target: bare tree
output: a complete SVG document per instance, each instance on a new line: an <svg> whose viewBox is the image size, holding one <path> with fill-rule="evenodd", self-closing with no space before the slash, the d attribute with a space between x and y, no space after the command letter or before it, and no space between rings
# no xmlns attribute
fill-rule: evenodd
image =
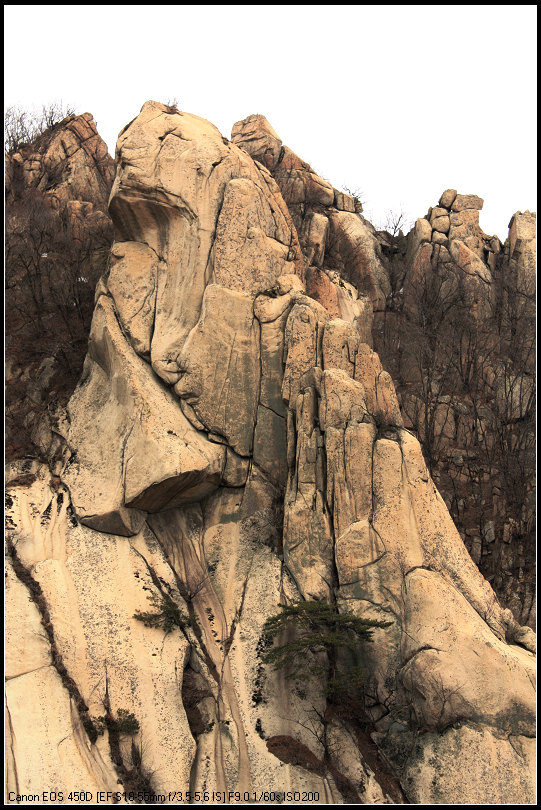
<svg viewBox="0 0 541 810"><path fill-rule="evenodd" d="M46 105L42 105L41 112L29 110L17 105L12 105L6 108L5 113L4 126L5 152L9 154L15 152L22 146L31 142L37 137L75 112L75 108L71 104L65 105L60 101L54 101Z"/></svg>
<svg viewBox="0 0 541 810"><path fill-rule="evenodd" d="M399 212L388 210L386 213L384 221L382 222L380 230L386 230L391 236L395 237L405 230L409 230L411 226L411 223L408 219L406 213L402 210Z"/></svg>
<svg viewBox="0 0 541 810"><path fill-rule="evenodd" d="M376 334L376 349L396 381L403 411L418 435L429 470L445 498L459 529L467 530L469 547L476 536L474 558L499 593L513 582L526 590L533 588L534 543L535 415L535 304L532 293L525 288L516 269L503 255L494 271L490 295L487 288L482 318L471 305L465 273L449 259L423 268L407 266L403 295L394 300L381 334Z"/></svg>

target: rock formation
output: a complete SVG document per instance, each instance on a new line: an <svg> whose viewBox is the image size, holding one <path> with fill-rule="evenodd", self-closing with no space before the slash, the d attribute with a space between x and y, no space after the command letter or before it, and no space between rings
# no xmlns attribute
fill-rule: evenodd
<svg viewBox="0 0 541 810"><path fill-rule="evenodd" d="M535 214L517 212L511 220L508 240L503 246L497 237L487 237L477 224L483 200L448 189L426 217L418 220L408 236L392 239L382 233L390 259L388 267L393 290L385 313L375 313L374 340L385 366L393 375L406 426L418 434L430 469L474 560L518 620L535 628L535 458Z"/></svg>
<svg viewBox="0 0 541 810"><path fill-rule="evenodd" d="M71 790L110 791L177 804L196 793L203 802L316 803L526 803L534 801L534 634L504 609L470 557L427 470L419 442L405 426L393 382L371 345L372 310L381 311L393 289L378 234L361 218L354 199L335 190L285 147L262 116L252 116L234 127L231 143L202 118L150 101L118 137L116 174L108 206L116 232L108 269L99 282L83 375L56 430L61 437L47 465L27 462L12 463L8 529L7 790L32 795L52 784L68 799ZM298 599L330 601L358 617L385 621L344 666L346 673L361 662L366 670L362 692L352 683L344 706L328 701L321 680L308 679L303 690L263 662L265 620ZM414 229L413 261L425 273L427 253L443 245L436 234L454 232L466 289L473 301L485 280L475 261L485 244L474 228L476 199L445 194L438 210ZM513 255L530 267L529 231L517 219ZM148 617L157 606L173 618L168 632Z"/></svg>
<svg viewBox="0 0 541 810"><path fill-rule="evenodd" d="M90 113L70 116L47 130L31 143L20 145L17 151L6 155L6 339L8 361L6 367L6 455L10 460L26 454L47 453L51 443L51 429L54 424L54 401L65 406L80 374L86 349L93 304L93 290L106 265L112 239L112 224L106 208L115 172L114 163Z"/></svg>

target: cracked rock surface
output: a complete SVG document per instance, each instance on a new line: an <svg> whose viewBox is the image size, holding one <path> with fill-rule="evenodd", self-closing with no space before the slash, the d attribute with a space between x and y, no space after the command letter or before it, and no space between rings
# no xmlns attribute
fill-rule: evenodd
<svg viewBox="0 0 541 810"><path fill-rule="evenodd" d="M57 477L38 464L24 484L9 489L7 601L9 662L6 696L8 789L30 794L53 782L59 789L114 790L118 783L168 797L173 791L316 792L320 803L528 803L534 801L534 635L503 608L471 559L428 472L419 443L404 426L393 383L370 344L371 312L385 296L386 279L374 239L349 196L336 191L282 144L266 120L254 115L234 127L232 144L209 122L152 101L119 135L110 210L116 232L109 269L100 281L84 370L63 425L63 469ZM302 689L262 661L265 620L299 599L329 601L360 618L388 621L344 666L364 665L365 679L357 716L332 706L325 697L325 677L308 679ZM139 728L129 736L110 722L101 736L89 734L89 725L105 713L117 718L132 712ZM457 215L480 208L481 200L448 194L442 201ZM174 628L136 619L158 605L176 617ZM418 253L443 226L440 215L418 227ZM11 471L16 479L29 472L22 462Z"/></svg>

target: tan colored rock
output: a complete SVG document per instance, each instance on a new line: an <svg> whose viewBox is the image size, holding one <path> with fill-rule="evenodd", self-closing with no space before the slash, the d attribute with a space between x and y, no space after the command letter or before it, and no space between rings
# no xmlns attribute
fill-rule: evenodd
<svg viewBox="0 0 541 810"><path fill-rule="evenodd" d="M435 219L442 217L449 216L449 211L445 208L440 207L436 207L431 209L430 222L433 223Z"/></svg>
<svg viewBox="0 0 541 810"><path fill-rule="evenodd" d="M333 282L327 273L316 267L309 267L306 271L306 294L315 300L324 307L331 318L336 318L340 317L340 306L339 301L340 289L338 285Z"/></svg>
<svg viewBox="0 0 541 810"><path fill-rule="evenodd" d="M323 327L329 317L324 308L319 304L306 297L300 297L288 317L285 334L286 347L285 366L283 379L282 394L284 401L294 407L300 389L301 379L304 373L320 363Z"/></svg>
<svg viewBox="0 0 541 810"><path fill-rule="evenodd" d="M41 617L35 605L30 599L28 590L17 577L13 570L9 557L6 561L5 596L5 612L8 617L17 617L17 625L10 624L6 626L5 642L6 646L5 667L5 675L8 680L51 666L52 661L49 643L41 622Z"/></svg>
<svg viewBox="0 0 541 810"><path fill-rule="evenodd" d="M334 205L338 210L345 211L353 213L357 213L354 199L351 195L334 190Z"/></svg>
<svg viewBox="0 0 541 810"><path fill-rule="evenodd" d="M96 125L90 112L79 115L71 115L52 130L47 130L32 143L22 146L19 153L12 157L13 176L27 189L34 188L56 198L59 204L64 204L69 200L90 202L104 209L114 176L114 166L106 145L97 132ZM12 185L12 192L20 195L20 189ZM55 182L51 188L51 180L54 176Z"/></svg>
<svg viewBox="0 0 541 810"><path fill-rule="evenodd" d="M417 248L415 253L409 253L409 259L411 270L405 277L404 282L404 305L408 310L417 311L422 301L422 292L428 279L432 276L432 260L434 249L434 245L429 242L424 242ZM411 247L415 248L415 241Z"/></svg>
<svg viewBox="0 0 541 810"><path fill-rule="evenodd" d="M261 371L259 400L260 404L274 411L277 415L285 417L287 410L282 399L282 383L284 367L284 333L289 313L295 301L297 290L292 289L276 297L259 295L254 302L254 313L260 324L260 367ZM298 281L298 277L291 277Z"/></svg>
<svg viewBox="0 0 541 810"><path fill-rule="evenodd" d="M323 262L328 231L328 219L324 215L316 213L311 213L305 219L303 225L303 231L300 237L301 242L306 259L309 266L314 266L321 267Z"/></svg>
<svg viewBox="0 0 541 810"><path fill-rule="evenodd" d="M448 189L443 192L441 196L439 201L439 205L447 209L450 209L457 195L457 191L454 189Z"/></svg>
<svg viewBox="0 0 541 810"><path fill-rule="evenodd" d="M63 803L72 803L67 799L71 792L83 789L96 796L99 791L115 791L118 787L114 767L107 756L88 750L88 739L79 718L70 701L70 697L54 667L48 666L10 680L6 686L6 710L8 734L7 742L12 761L11 779L8 771L8 803L16 804L15 797L19 795L43 797L43 787L53 775L56 781L47 794L48 800L57 801L61 793L65 799Z"/></svg>
<svg viewBox="0 0 541 810"><path fill-rule="evenodd" d="M334 201L334 190L331 184L313 172L308 172L304 178L305 192L305 201L311 204L320 204L324 206L331 206Z"/></svg>
<svg viewBox="0 0 541 810"><path fill-rule="evenodd" d="M371 485L372 446L374 440L375 430L371 423L352 422L340 429L328 424L325 437L327 456L327 502L333 506L333 516L336 548L335 552L340 584L345 586L357 581L358 569L379 556L373 549L383 548L367 524L372 508Z"/></svg>
<svg viewBox="0 0 541 810"><path fill-rule="evenodd" d="M330 215L329 220L331 228L330 233L332 248L329 255L341 267L341 275L355 286L359 292L368 295L376 309L383 308L385 299L390 291L390 287L387 275L378 253L379 248L376 238L363 219L359 215L346 212L337 212Z"/></svg>
<svg viewBox="0 0 541 810"><path fill-rule="evenodd" d="M481 210L483 207L484 201L479 197L475 195L465 195L457 194L451 206L451 210L455 212L460 212L468 209Z"/></svg>
<svg viewBox="0 0 541 810"><path fill-rule="evenodd" d="M450 225L450 221L448 216L435 217L432 221L433 230L444 234L448 233Z"/></svg>
<svg viewBox="0 0 541 810"><path fill-rule="evenodd" d="M355 380L361 383L365 391L367 409L369 414L385 424L402 426L403 422L391 377L382 367L378 355L365 344L360 344L357 353L355 363Z"/></svg>
<svg viewBox="0 0 541 810"><path fill-rule="evenodd" d="M464 726L456 729L451 728L444 734L427 734L422 741L414 746L413 755L405 769L404 778L413 787L410 794L412 802L421 803L437 802L442 795L449 797L449 803L462 803L466 795L472 802L485 801L491 804L522 802L530 803L535 801L534 748L532 739L521 737L511 737L507 740L492 734L488 729Z"/></svg>
<svg viewBox="0 0 541 810"><path fill-rule="evenodd" d="M408 691L423 683L423 702L413 701L419 725L428 728L443 728L460 720L485 724L506 734L532 736L535 724L534 656L518 647L511 646L496 638L484 621L461 594L435 572L418 569L407 574L404 660L408 661L400 673L400 679Z"/></svg>
<svg viewBox="0 0 541 810"><path fill-rule="evenodd" d="M442 245L447 242L448 238L445 232L439 232L435 229L432 233L431 241L436 244Z"/></svg>
<svg viewBox="0 0 541 810"><path fill-rule="evenodd" d="M261 219L272 221L272 211L265 196L252 180L241 178L230 180L227 186L217 226L214 248L214 269L213 282L236 291L253 295L271 288L280 275L294 272L295 264L289 261L290 245L265 234L271 228L261 229ZM280 233L282 239L290 238L290 230L288 234Z"/></svg>
<svg viewBox="0 0 541 810"><path fill-rule="evenodd" d="M323 353L323 369L341 369L353 378L355 369L355 360L359 344L359 334L352 324L342 320L336 319L328 322L325 326L322 345Z"/></svg>
<svg viewBox="0 0 541 810"><path fill-rule="evenodd" d="M167 793L172 772L179 790L259 791L273 784L318 791L327 803L341 803L351 790L377 802L401 801L372 782L389 765L401 781L407 798L430 803L531 800L533 708L533 634L517 624L475 567L429 474L418 441L404 428L392 379L362 336L369 332L372 306L384 303L389 282L381 246L368 222L350 212L331 211L327 258L309 234L325 223L308 218L303 249L322 261L307 274L308 289L321 291L319 302L304 293L293 216L300 222L329 205L326 185L257 117L237 125L236 135L273 168L277 182L242 149L223 140L212 124L151 102L119 138L120 167L111 202L120 246L109 277L100 284L84 376L71 402L64 482L38 467L10 496L10 533L28 575L34 577L47 604L57 652L93 717L103 713L108 698L113 711L133 710L141 725L135 741L120 740L125 768L134 768L142 741L143 767L154 772L152 787ZM24 598L23 583L9 579L7 604L13 618L7 638L24 629L8 662L15 677L8 682L8 785L29 765L42 781L54 778L61 758L83 787L115 782L107 738L90 745L69 703L63 667L53 670L47 644L31 639L41 619ZM374 629L373 641L338 663L345 667L362 662L365 671L364 704L382 755L376 775L364 762L373 752L346 717L325 720L325 660L320 675L299 689L261 661L265 619L300 598L330 600L359 617L385 619L390 625ZM477 285L491 286L485 266L464 241L450 240L455 270L475 312ZM408 239L415 284L444 271L443 245L431 244L428 240ZM148 595L172 601L188 617L166 634L133 618L136 611L149 611ZM435 417L444 430L452 403L442 399ZM78 516L102 533L70 520L70 494ZM362 278L371 299L357 297L352 284ZM290 216L277 185L296 199ZM336 779L318 769L331 756ZM29 707L24 678L38 697ZM309 651L303 660L309 674L315 662ZM342 279L335 268L347 268L355 277ZM299 751L316 769L301 768Z"/></svg>
<svg viewBox="0 0 541 810"><path fill-rule="evenodd" d="M253 295L268 288L283 273L291 272L292 262L300 253L288 211L272 178L258 169L249 156L232 144L226 144L218 130L204 119L178 112L155 102L146 102L139 116L120 134L117 150L120 166L111 195L110 208L119 240L144 242L161 257L162 263L157 282L155 323L151 349L152 367L167 383L174 384L178 378L175 364L189 333L199 320L205 286L212 280L229 288ZM155 187L160 187L160 199L156 200Z"/></svg>
<svg viewBox="0 0 541 810"><path fill-rule="evenodd" d="M284 531L284 560L300 591L305 599L329 599L332 585L333 554L332 531L329 515L324 508L323 484L323 442L320 431L315 425L317 410L317 398L314 388L306 388L304 393L299 393L296 400L296 429L297 441L296 458L289 475L285 498Z"/></svg>
<svg viewBox="0 0 541 810"><path fill-rule="evenodd" d="M327 431L330 427L344 429L351 423L358 423L362 422L367 412L366 397L364 387L351 378L351 372L336 368L324 370L319 383L320 404L319 409L319 422L322 430Z"/></svg>
<svg viewBox="0 0 541 810"><path fill-rule="evenodd" d="M116 242L111 251L111 264L106 284L106 288L112 296L119 321L135 351L146 359L150 359L150 348L153 333L157 279L159 260L155 253L144 244L136 242Z"/></svg>
<svg viewBox="0 0 541 810"><path fill-rule="evenodd" d="M257 410L257 419L255 424L253 454L254 463L259 466L276 486L284 488L287 480L286 424L285 417L260 404Z"/></svg>
<svg viewBox="0 0 541 810"><path fill-rule="evenodd" d="M265 117L261 115L252 115L234 125L232 131L232 142L239 145L254 159L258 161L272 171L275 167L279 159L282 146L281 141Z"/></svg>
<svg viewBox="0 0 541 810"><path fill-rule="evenodd" d="M228 447L226 449L226 462L222 476L223 485L227 487L240 487L246 484L250 464L249 459L241 457Z"/></svg>
<svg viewBox="0 0 541 810"><path fill-rule="evenodd" d="M406 262L411 269L409 274L405 275L404 284L407 286L408 277L414 273L415 264L418 262L418 256L424 252L427 248L426 244L431 242L433 234L432 228L427 218L419 218L415 223L414 227L410 231L407 236L407 243ZM430 250L430 245L427 249Z"/></svg>
<svg viewBox="0 0 541 810"><path fill-rule="evenodd" d="M184 711L179 704L179 675L187 662L188 642L179 634L165 635L157 629L148 628L133 618L135 610L149 611L148 595L154 587L151 571L170 588L174 588L174 578L149 529L130 540L78 526L69 518L69 494L64 487L54 494L47 484L46 470L32 486L14 491L10 514L18 537L17 550L21 563L40 586L55 639L57 661L59 655L67 673L87 704L91 718L103 715L106 690L115 716L120 708L133 713L140 724L140 733L128 740L128 747L122 751L127 766L131 767L131 741L144 752L145 766L154 771L153 788L166 791L173 768L179 779L187 782L195 747ZM56 775L55 790L62 791L87 790L119 790L118 775L110 759L107 733L91 744L66 686L54 665L42 667L10 680L7 691L7 705L11 720L13 753L19 787L28 792L42 792L43 778ZM30 624L17 625L17 614L8 614L9 633L24 633L23 647L39 649L44 639L35 635Z"/></svg>
<svg viewBox="0 0 541 810"><path fill-rule="evenodd" d="M134 352L125 339L116 320L111 299L101 295L96 306L83 380L73 396L69 407L71 426L68 441L76 455L73 463L67 467L64 477L70 488L74 507L80 520L93 528L114 534L133 535L139 530L144 519L144 511L156 511L168 503L183 502L183 491L191 499L198 490L201 496L218 485L224 462L224 449L206 441L182 414L174 396L157 382L149 366Z"/></svg>
<svg viewBox="0 0 541 810"><path fill-rule="evenodd" d="M491 313L494 293L490 271L483 261L460 240L451 240L449 244L449 252L452 259L461 272L461 278L467 302L473 315L480 318L489 317Z"/></svg>
<svg viewBox="0 0 541 810"><path fill-rule="evenodd" d="M427 219L423 218L416 219L416 221L414 229L414 233L417 241L420 243L424 241L430 241L431 237L432 229L431 225Z"/></svg>
<svg viewBox="0 0 541 810"><path fill-rule="evenodd" d="M469 236L479 236L481 232L479 225L479 211L476 209L465 209L458 213L451 213L450 218L450 231L449 238L463 240Z"/></svg>
<svg viewBox="0 0 541 810"><path fill-rule="evenodd" d="M373 310L371 302L367 296L362 296L356 297L354 293L349 291L347 283L340 285L338 291L338 306L340 319L354 324L359 336L359 341L372 346L372 336Z"/></svg>
<svg viewBox="0 0 541 810"><path fill-rule="evenodd" d="M182 376L174 388L177 395L188 402L195 412L198 419L210 431L223 436L235 451L244 456L251 454L258 398L260 371L259 348L259 324L254 316L252 300L246 295L215 285L208 285L205 291L200 320L188 337L184 347L177 360ZM243 414L243 419L239 421L238 414Z"/></svg>
<svg viewBox="0 0 541 810"><path fill-rule="evenodd" d="M533 296L536 285L536 214L528 211L514 213L509 225L509 254L512 265L512 271L515 276L518 288L529 296Z"/></svg>

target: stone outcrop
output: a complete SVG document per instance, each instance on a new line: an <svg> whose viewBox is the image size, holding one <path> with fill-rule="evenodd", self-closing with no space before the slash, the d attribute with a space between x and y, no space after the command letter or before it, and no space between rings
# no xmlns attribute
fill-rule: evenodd
<svg viewBox="0 0 541 810"><path fill-rule="evenodd" d="M201 793L206 804L232 790L256 803L300 803L304 791L322 803L534 802L534 635L502 607L469 555L430 476L418 441L405 426L394 384L370 341L372 306L384 306L388 281L379 241L348 196L337 192L283 145L266 120L254 115L234 127L232 144L208 121L150 101L119 136L110 210L116 234L109 266L99 282L84 371L64 416L57 419L58 444L50 465L15 462L9 469L7 757L7 791L36 794L53 781L58 790L123 790L175 804L174 791ZM263 661L265 620L299 599L328 601L364 620L380 620L373 637L338 662L346 675L361 663L365 671L362 695L352 682L344 706L326 698L326 666L299 687ZM452 214L478 210L476 199L444 193L437 214L415 228L416 256L438 234L450 233ZM473 245L457 239L475 258L461 259L464 275L478 256ZM517 236L513 256L527 254L527 238ZM307 652L306 673L323 656Z"/></svg>
<svg viewBox="0 0 541 810"><path fill-rule="evenodd" d="M86 202L100 209L104 208L115 174L114 162L108 153L106 145L97 132L96 125L90 112L79 115L71 115L43 133L33 143L22 145L15 153L6 155L6 189L8 202L21 196L30 189L35 189L55 198L55 208L59 207L68 202Z"/></svg>
<svg viewBox="0 0 541 810"><path fill-rule="evenodd" d="M54 441L54 424L47 407L55 400L65 405L77 382L85 356L96 282L105 269L112 240L112 227L107 205L115 173L114 163L90 113L70 116L43 132L31 143L21 145L17 151L6 156L6 340L10 361L6 369L7 431L7 457L11 459L26 454L41 454L44 458Z"/></svg>
<svg viewBox="0 0 541 810"><path fill-rule="evenodd" d="M503 246L497 237L488 237L478 225L482 199L447 189L425 218L418 219L412 231L394 249L404 253L395 275L400 292L390 299L385 324L381 319L375 331L375 342L395 380L407 427L415 430L430 461L438 486L476 563L520 621L535 626L533 484L534 320L535 214L516 212L510 223L509 238ZM518 489L522 492L519 504L512 492Z"/></svg>
<svg viewBox="0 0 541 810"><path fill-rule="evenodd" d="M337 317L345 317L350 308L360 309L356 317L362 321L368 317L362 296L368 298L375 309L382 309L390 289L381 251L373 226L361 216L362 208L360 201L348 194L335 190L329 182L318 176L310 166L284 145L263 115L253 115L235 124L232 131L232 140L271 172L287 205L298 233L307 274L307 292L319 299L323 295ZM344 294L340 295L340 289L349 292L350 303ZM361 305L354 306L358 295Z"/></svg>
<svg viewBox="0 0 541 810"><path fill-rule="evenodd" d="M477 196L457 194L456 190L450 189L443 192L437 207L430 209L426 217L418 220L408 236L408 260L411 270L406 276L404 292L409 308L419 308L424 289L435 284L445 289L445 296L462 296L467 307L480 320L488 318L492 315L496 295L493 280L493 273L501 246L498 239L486 237L479 225L479 213L483 205L483 200Z"/></svg>

